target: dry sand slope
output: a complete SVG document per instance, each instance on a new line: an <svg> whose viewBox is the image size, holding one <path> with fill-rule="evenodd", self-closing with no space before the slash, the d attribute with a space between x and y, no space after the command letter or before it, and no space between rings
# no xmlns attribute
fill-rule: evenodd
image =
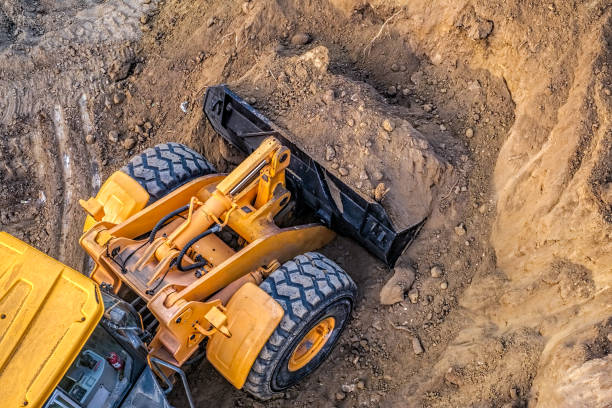
<svg viewBox="0 0 612 408"><path fill-rule="evenodd" d="M111 0L77 2L15 1L0 5L0 226L72 265L86 267L77 240L83 218L75 199L92 195L102 179L143 148L168 140L184 142L201 151L223 171L238 163L241 157L210 130L201 113L201 98L207 86L226 82L288 132L288 136L362 194L380 200L398 224L407 225L428 218L419 238L402 257L393 277L380 300L380 290L393 274L355 244L341 237L324 250L356 278L361 295L352 323L331 358L315 374L277 400L263 404L230 387L205 361L189 371L197 403L224 406L606 407L612 405L612 362L609 354L612 337L612 210L612 73L612 6L605 0L586 2L314 0L188 1ZM184 407L185 400L177 391L173 403Z"/></svg>

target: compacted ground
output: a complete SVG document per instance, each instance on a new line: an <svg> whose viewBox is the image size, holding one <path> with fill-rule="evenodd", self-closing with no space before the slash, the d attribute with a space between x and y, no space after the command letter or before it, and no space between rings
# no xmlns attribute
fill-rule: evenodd
<svg viewBox="0 0 612 408"><path fill-rule="evenodd" d="M352 241L341 237L322 250L350 273L359 286L359 298L351 323L331 356L318 371L278 399L263 403L232 387L205 361L187 369L197 405L231 406L412 407L606 407L612 405L611 314L612 217L611 123L611 8L609 2L442 1L322 0L307 2L285 0L217 1L100 0L57 2L40 0L3 2L0 11L0 226L81 271L88 267L78 242L84 216L76 200L94 195L103 180L141 150L161 142L178 141L195 148L224 172L238 163L242 156L212 131L202 112L202 98L208 86L225 83L281 127L292 141L366 197L381 202L399 228L427 220L417 238L392 271ZM187 406L179 390L171 394L175 406Z"/></svg>

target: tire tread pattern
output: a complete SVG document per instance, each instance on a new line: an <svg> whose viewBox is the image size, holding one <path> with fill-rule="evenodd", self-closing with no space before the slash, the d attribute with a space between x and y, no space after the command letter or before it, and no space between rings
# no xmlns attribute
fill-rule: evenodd
<svg viewBox="0 0 612 408"><path fill-rule="evenodd" d="M284 346L292 342L300 330L295 330L310 314L315 313L319 305L332 297L345 295L354 300L357 289L355 284L348 274L334 262L323 255L315 252L310 252L299 256L285 263L268 277L260 286L267 293L279 303L285 311L283 318L265 345L254 363L243 388L255 397L265 400L278 393L270 388L271 374L281 357L281 351Z"/></svg>
<svg viewBox="0 0 612 408"><path fill-rule="evenodd" d="M139 183L150 195L149 204L159 199L178 187L194 178L217 172L213 166L199 154L183 144L173 142L169 142L146 149L140 154L132 158L121 170Z"/></svg>

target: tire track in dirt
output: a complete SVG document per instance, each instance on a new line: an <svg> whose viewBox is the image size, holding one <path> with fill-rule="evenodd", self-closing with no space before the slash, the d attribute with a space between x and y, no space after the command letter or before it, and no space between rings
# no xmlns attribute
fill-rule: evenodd
<svg viewBox="0 0 612 408"><path fill-rule="evenodd" d="M19 180L28 184L14 193L7 189L9 200L0 207L2 226L76 269L82 270L86 266L84 253L78 244L85 214L78 204L78 198L86 199L97 191L101 184L101 166L97 144L86 144L87 134L99 137L94 116L94 102L108 91L110 83L107 74L114 64L133 59L134 51L130 46L142 36L140 19L143 14L151 15L158 6L158 1L126 0L91 1L68 0L62 4L45 4L40 6L43 11L40 18L25 16L16 11L21 25L37 27L40 36L26 43L17 38L13 40L13 46L0 50L0 126L3 132L16 139L19 146L17 150L6 140L0 140L0 158L8 154L7 163L18 163L21 157L33 161L32 165L20 166ZM0 175L14 173L13 168L0 167Z"/></svg>

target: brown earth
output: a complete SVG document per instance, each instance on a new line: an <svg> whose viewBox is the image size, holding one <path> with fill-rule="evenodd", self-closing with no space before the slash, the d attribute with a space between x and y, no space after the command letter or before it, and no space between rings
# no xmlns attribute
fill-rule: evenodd
<svg viewBox="0 0 612 408"><path fill-rule="evenodd" d="M230 387L206 361L188 370L197 403L217 406L546 407L612 407L612 361L609 354L612 336L612 168L612 75L612 7L608 1L433 1L331 0L327 1L255 0L249 2L124 0L55 2L42 0L0 4L0 226L76 268L87 268L77 241L84 216L75 200L94 194L101 181L144 147L171 140L185 143L205 154L221 171L232 167L241 157L212 132L201 111L201 99L207 86L225 82L285 130L292 140L363 194L372 197L379 182L389 191L381 200L398 225L409 225L427 216L425 227L399 263L417 271L409 297L391 306L380 305L379 291L393 273L351 241L341 237L323 250L353 275L361 291L354 319L330 358L317 372L277 400L261 403ZM172 396L177 407L186 405L179 392ZM433 265L441 267L441 277L430 276ZM111 131L118 132L118 140L108 139Z"/></svg>

